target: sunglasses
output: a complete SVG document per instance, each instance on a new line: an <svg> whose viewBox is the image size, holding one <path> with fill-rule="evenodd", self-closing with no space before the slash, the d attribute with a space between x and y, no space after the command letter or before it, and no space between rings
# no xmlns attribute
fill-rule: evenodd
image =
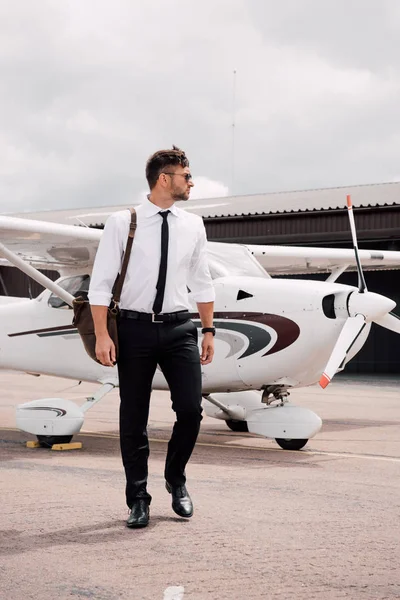
<svg viewBox="0 0 400 600"><path fill-rule="evenodd" d="M173 175L180 176L184 177L187 183L192 180L192 175L189 173L184 174L180 173L168 172L164 172L164 174L167 174L173 176Z"/></svg>

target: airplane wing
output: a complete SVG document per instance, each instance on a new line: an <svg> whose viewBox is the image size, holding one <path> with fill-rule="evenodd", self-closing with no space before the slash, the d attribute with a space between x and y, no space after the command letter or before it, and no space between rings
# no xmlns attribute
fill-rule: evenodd
<svg viewBox="0 0 400 600"><path fill-rule="evenodd" d="M9 250L17 255L31 265L39 269L46 269L59 271L63 269L86 269L92 265L102 231L92 228L10 217L0 215L0 241ZM3 258L0 264L9 265L11 264Z"/></svg>
<svg viewBox="0 0 400 600"><path fill-rule="evenodd" d="M80 225L68 225L46 221L41 221L0 215L0 241L5 247L36 268L63 271L86 271L91 269L102 230ZM211 271L214 278L221 276L243 276L266 277L278 275L321 273L334 271L348 265L348 270L356 270L355 256L353 249L332 249L297 247L246 245L215 242L208 242L208 249ZM360 250L360 257L365 270L391 269L400 269L400 252ZM8 261L0 258L0 265L11 265Z"/></svg>
<svg viewBox="0 0 400 600"><path fill-rule="evenodd" d="M348 271L357 270L354 249L344 249L284 246L252 245L246 245L246 247L264 269L272 276L294 274L329 273L347 266ZM400 251L359 250L360 259L364 270L381 270L400 269Z"/></svg>
<svg viewBox="0 0 400 600"><path fill-rule="evenodd" d="M0 242L8 249L30 265L38 269L56 270L63 273L73 271L90 271L92 266L99 241L103 230L77 225L69 225L45 221L5 216L0 215ZM208 245L210 268L214 278L227 275L240 276L269 277L266 272L245 246L238 244L221 244L209 241ZM0 265L13 266L6 259L2 258L0 250Z"/></svg>

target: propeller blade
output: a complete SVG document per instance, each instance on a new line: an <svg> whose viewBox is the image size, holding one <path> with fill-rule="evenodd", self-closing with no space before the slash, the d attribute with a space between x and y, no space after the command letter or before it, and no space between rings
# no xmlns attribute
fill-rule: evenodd
<svg viewBox="0 0 400 600"><path fill-rule="evenodd" d="M354 317L351 317L347 319L335 345L324 372L319 381L321 387L325 389L346 358L347 354L366 325L365 319L363 315L359 314Z"/></svg>
<svg viewBox="0 0 400 600"><path fill-rule="evenodd" d="M379 319L373 321L375 323L383 327L392 331L400 334L400 317L393 313L389 313Z"/></svg>
<svg viewBox="0 0 400 600"><path fill-rule="evenodd" d="M357 238L356 230L352 205L351 196L347 194L347 205L353 244L357 266L358 276L358 284L359 292L362 293L367 290L366 284L359 256L359 252Z"/></svg>

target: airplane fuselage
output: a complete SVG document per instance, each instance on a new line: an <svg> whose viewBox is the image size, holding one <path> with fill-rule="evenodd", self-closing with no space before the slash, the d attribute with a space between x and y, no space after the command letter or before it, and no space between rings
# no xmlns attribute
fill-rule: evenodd
<svg viewBox="0 0 400 600"><path fill-rule="evenodd" d="M294 387L311 385L319 380L348 315L346 307L348 296L357 289L342 284L301 280L225 277L214 281L216 293L215 310L215 324L217 329L214 361L203 368L203 392L260 389L264 386L273 384ZM50 292L46 289L36 300L0 303L0 367L92 382L104 381L117 377L117 369L99 366L87 356L76 330L72 325L72 311L65 307L55 308L49 304ZM359 351L367 338L370 326L369 324L360 336L348 357L349 360ZM157 370L153 384L155 389L167 389L167 384L161 372ZM201 326L193 303L193 320Z"/></svg>

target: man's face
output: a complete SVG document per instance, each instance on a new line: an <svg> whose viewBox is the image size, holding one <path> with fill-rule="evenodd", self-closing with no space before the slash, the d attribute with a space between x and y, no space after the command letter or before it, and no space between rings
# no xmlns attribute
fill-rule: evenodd
<svg viewBox="0 0 400 600"><path fill-rule="evenodd" d="M175 166L169 166L164 172L169 180L168 192L170 192L171 196L174 201L187 201L190 195L190 191L194 184L192 180L189 167Z"/></svg>

